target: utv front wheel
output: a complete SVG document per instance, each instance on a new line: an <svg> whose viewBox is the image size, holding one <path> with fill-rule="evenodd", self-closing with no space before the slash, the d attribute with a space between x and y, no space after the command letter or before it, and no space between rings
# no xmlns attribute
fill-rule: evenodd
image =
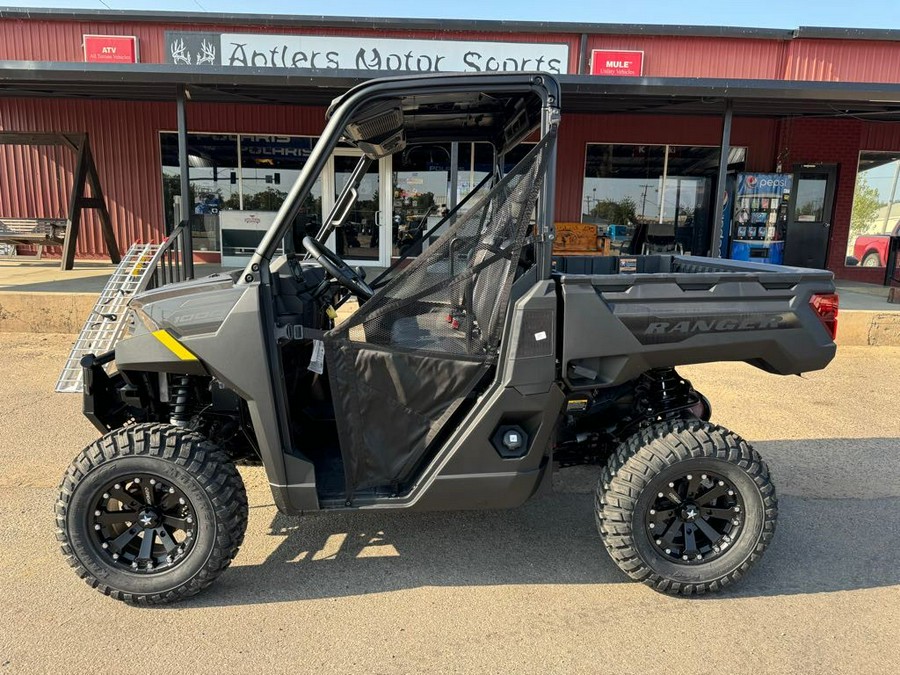
<svg viewBox="0 0 900 675"><path fill-rule="evenodd" d="M119 600L135 604L163 604L191 596L209 585L231 562L243 540L247 517L247 498L239 473L223 451L198 434L167 425L143 424L111 432L86 448L71 464L62 482L56 508L57 537L67 561L89 585Z"/></svg>
<svg viewBox="0 0 900 675"><path fill-rule="evenodd" d="M718 591L742 577L762 554L774 534L777 515L777 498L765 464L751 446L730 430L697 420L660 423L635 434L618 448L604 469L597 488L595 505L598 529L613 560L628 575L662 592L687 595Z"/></svg>

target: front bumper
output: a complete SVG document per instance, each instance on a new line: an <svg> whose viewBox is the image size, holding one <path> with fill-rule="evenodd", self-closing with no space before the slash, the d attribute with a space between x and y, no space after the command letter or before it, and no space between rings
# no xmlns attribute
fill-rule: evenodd
<svg viewBox="0 0 900 675"><path fill-rule="evenodd" d="M123 426L129 417L128 407L122 400L119 389L123 381L121 375L108 376L104 366L115 360L115 350L96 356L92 354L85 355L80 362L83 369L83 414L103 434L109 431Z"/></svg>

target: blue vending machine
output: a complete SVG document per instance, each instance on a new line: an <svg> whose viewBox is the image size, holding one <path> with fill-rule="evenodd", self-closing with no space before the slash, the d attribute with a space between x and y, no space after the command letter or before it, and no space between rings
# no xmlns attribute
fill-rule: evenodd
<svg viewBox="0 0 900 675"><path fill-rule="evenodd" d="M762 173L738 173L735 178L731 202L730 259L775 264L782 264L788 207L793 179L792 174Z"/></svg>

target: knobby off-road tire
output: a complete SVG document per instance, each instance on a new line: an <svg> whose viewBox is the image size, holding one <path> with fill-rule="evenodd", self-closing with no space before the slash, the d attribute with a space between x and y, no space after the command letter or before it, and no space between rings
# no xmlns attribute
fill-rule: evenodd
<svg viewBox="0 0 900 675"><path fill-rule="evenodd" d="M597 526L611 558L627 575L661 592L680 595L692 595L718 591L741 578L760 557L773 537L777 515L777 499L766 464L748 443L728 429L698 420L682 420L656 424L635 434L620 445L603 470L595 494L595 513ZM712 512L718 514L734 513L734 517L704 519L702 533L698 515ZM683 518L680 526L672 522L653 522L671 515ZM665 538L670 524L679 533L671 544ZM706 494L712 497L708 510L699 504ZM725 530L718 542L713 542L713 530ZM685 545L689 535L693 547ZM689 494L700 495L689 500Z"/></svg>
<svg viewBox="0 0 900 675"><path fill-rule="evenodd" d="M116 599L134 604L165 604L194 595L212 583L231 563L243 540L248 514L247 498L241 477L225 452L199 434L162 424L142 424L110 432L80 452L64 475L56 508L57 537L66 560L90 586ZM114 500L117 495L139 513L138 519L157 518L160 528L156 537L151 537L157 557L136 549L144 537L135 537L126 545L115 543L114 537L129 537L123 528L139 528L138 521L105 525L104 503L115 504L111 518L121 521L124 502ZM163 526L163 521L177 523L185 530L180 552L176 548L170 561L164 557L177 543L176 527ZM159 514L152 514L138 503L156 503ZM115 528L106 541L102 537L109 527ZM152 483L154 493L144 494Z"/></svg>

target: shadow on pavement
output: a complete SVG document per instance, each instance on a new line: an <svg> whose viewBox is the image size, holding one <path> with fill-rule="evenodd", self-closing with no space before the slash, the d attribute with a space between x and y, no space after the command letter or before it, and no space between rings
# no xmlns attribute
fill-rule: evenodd
<svg viewBox="0 0 900 675"><path fill-rule="evenodd" d="M491 585L633 583L610 560L593 525L592 496L585 490L591 476L574 474L577 492L568 491L542 498L510 511L413 513L391 512L316 513L298 519L275 514L268 534L281 540L260 565L237 565L226 572L211 589L187 603L200 606L222 606L362 595L431 586L461 587ZM900 585L900 496L892 482L900 455L887 458L874 450L895 445L896 439L856 439L859 456L819 464L815 472L801 451L812 447L819 458L829 458L847 440L773 441L759 444L771 461L776 480L790 472L788 494L781 493L778 530L770 548L748 576L725 594L708 597L752 597L820 593ZM842 474L845 478L841 494L830 488Z"/></svg>

